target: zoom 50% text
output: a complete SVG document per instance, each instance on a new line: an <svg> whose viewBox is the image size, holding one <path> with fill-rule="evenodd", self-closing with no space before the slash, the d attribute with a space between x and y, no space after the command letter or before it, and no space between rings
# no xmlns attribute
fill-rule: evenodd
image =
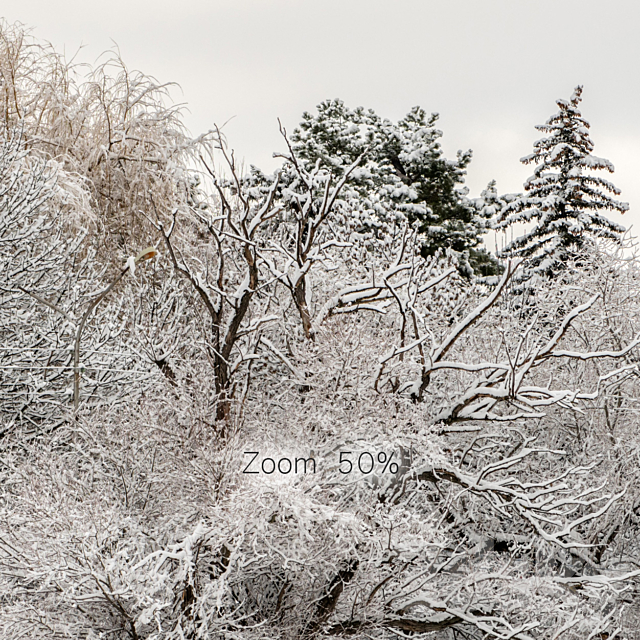
<svg viewBox="0 0 640 640"><path fill-rule="evenodd" d="M243 454L251 458L245 460L246 466L242 469L242 474L261 474L270 475L276 473L282 475L316 473L316 461L314 457L296 457L292 458L284 457L277 459L270 457L260 457L260 453L256 451L248 451ZM395 454L393 452L389 455L382 451L377 453L342 451L339 455L337 470L344 475L359 471L363 476L374 472L383 474L388 472L392 474L398 473L399 467L397 462L392 461Z"/></svg>

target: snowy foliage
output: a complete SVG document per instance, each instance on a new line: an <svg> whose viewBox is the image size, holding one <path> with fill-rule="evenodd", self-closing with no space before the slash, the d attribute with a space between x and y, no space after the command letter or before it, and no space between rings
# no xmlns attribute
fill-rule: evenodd
<svg viewBox="0 0 640 640"><path fill-rule="evenodd" d="M427 115L423 109L416 107L396 123L381 118L371 110L349 109L340 99L321 103L316 114L305 113L301 123L291 136L290 152L295 154L306 171L319 170L338 179L350 172L341 198L357 213L363 228L383 230L387 225L405 221L416 224L419 230L423 256L433 256L439 249L450 249L458 254L462 271L470 275L473 267L479 268L479 273L485 275L499 272L496 263L478 248L487 222L466 195L464 184L465 170L471 159L471 151L459 152L455 160L445 159L439 140L443 133L436 128L437 114Z"/></svg>
<svg viewBox="0 0 640 640"><path fill-rule="evenodd" d="M503 229L511 224L534 222L533 228L507 245L502 252L503 256L526 256L533 271L551 273L573 252L578 251L590 238L599 237L618 241L624 231L623 227L605 217L600 210L610 210L622 213L628 210L628 204L616 200L607 194L619 195L621 191L606 179L588 173L594 170L614 171L613 165L607 160L591 155L594 145L589 135L589 123L582 117L578 107L581 100L582 86L578 86L569 100L557 100L559 111L536 128L549 136L535 142L533 153L521 159L524 164L537 164L534 173L525 183L525 195L515 199L500 210L494 224L496 229Z"/></svg>

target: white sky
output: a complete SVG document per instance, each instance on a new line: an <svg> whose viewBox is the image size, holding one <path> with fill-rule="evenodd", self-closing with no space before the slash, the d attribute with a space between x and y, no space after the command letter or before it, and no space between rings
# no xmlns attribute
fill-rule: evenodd
<svg viewBox="0 0 640 640"><path fill-rule="evenodd" d="M640 4L629 0L409 0L153 0L1 0L0 13L8 22L18 21L33 29L33 34L72 56L84 44L76 59L91 62L116 42L127 65L164 81L176 81L182 89L174 95L189 105L186 122L194 135L230 120L225 131L238 156L269 171L274 166L271 153L282 148L276 118L290 130L299 122L301 113L327 98L342 98L350 107L365 106L395 121L416 105L439 113L445 152L451 158L459 148L474 150L466 181L474 197L494 178L501 192L522 191L522 183L533 171L519 163L519 158L531 152L533 141L542 136L534 128L556 111L555 99L569 97L576 84L584 84L582 114L591 124L596 155L610 159L617 168L612 180L632 207L627 215L611 214L611 218L638 231L640 227L640 121L635 114L640 97L640 39L637 34Z"/></svg>

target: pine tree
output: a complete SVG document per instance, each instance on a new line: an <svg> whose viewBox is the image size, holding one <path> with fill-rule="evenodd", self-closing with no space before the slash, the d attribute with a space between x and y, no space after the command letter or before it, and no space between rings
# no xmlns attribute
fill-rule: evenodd
<svg viewBox="0 0 640 640"><path fill-rule="evenodd" d="M487 226L485 217L475 202L467 198L464 183L466 168L471 160L471 151L459 151L455 160L445 158L440 143L442 132L435 127L439 114L429 114L417 106L396 123L380 118L374 111L361 108L349 109L341 100L330 100L319 104L317 114L304 113L300 126L293 132L292 139L296 154L312 166L318 162L336 176L364 152L363 170L356 173L350 185L362 205L369 210L371 216L383 219L402 217L418 225L422 240L422 252L425 257L434 254L440 249L450 249L458 254L462 270L480 275L493 275L501 270L493 256L480 247Z"/></svg>
<svg viewBox="0 0 640 640"><path fill-rule="evenodd" d="M609 194L620 195L620 190L608 180L582 172L601 169L613 173L614 167L608 160L591 155L594 145L589 135L589 124L581 115L578 105L581 100L582 86L578 86L569 100L557 100L559 111L548 119L545 124L535 127L549 136L534 143L534 152L520 160L525 164L537 164L534 173L524 184L525 194L515 199L502 209L496 219L495 228L502 229L515 223L535 222L533 228L507 245L500 253L501 257L520 256L528 259L529 273L545 273L551 276L569 257L574 256L597 236L619 241L625 228L600 214L602 209L623 212L628 210L628 204L614 199Z"/></svg>

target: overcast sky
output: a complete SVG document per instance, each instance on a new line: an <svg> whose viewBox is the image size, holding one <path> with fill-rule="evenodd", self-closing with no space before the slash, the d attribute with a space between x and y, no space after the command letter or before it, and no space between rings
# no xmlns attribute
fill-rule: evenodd
<svg viewBox="0 0 640 640"><path fill-rule="evenodd" d="M282 148L277 125L278 116L289 130L298 123L301 113L328 98L341 98L350 106L373 108L381 116L398 120L415 104L439 113L445 153L452 157L458 149L473 149L474 158L468 170L467 184L473 197L495 178L500 192L520 191L532 168L518 163L541 135L534 128L556 111L555 99L569 97L576 84L584 84L582 115L590 122L596 155L610 159L617 169L611 180L623 190L621 199L629 202L632 210L623 217L612 213L610 218L640 230L640 122L636 114L640 100L640 39L637 34L640 3L617 0L386 0L109 0L1 0L0 13L9 22L23 22L37 38L47 40L70 57L84 44L76 59L93 62L101 52L117 44L128 67L145 72L163 82L176 81L182 88L175 96L188 104L187 124L194 135L231 119L224 130L240 158L268 170L274 167L271 152Z"/></svg>

